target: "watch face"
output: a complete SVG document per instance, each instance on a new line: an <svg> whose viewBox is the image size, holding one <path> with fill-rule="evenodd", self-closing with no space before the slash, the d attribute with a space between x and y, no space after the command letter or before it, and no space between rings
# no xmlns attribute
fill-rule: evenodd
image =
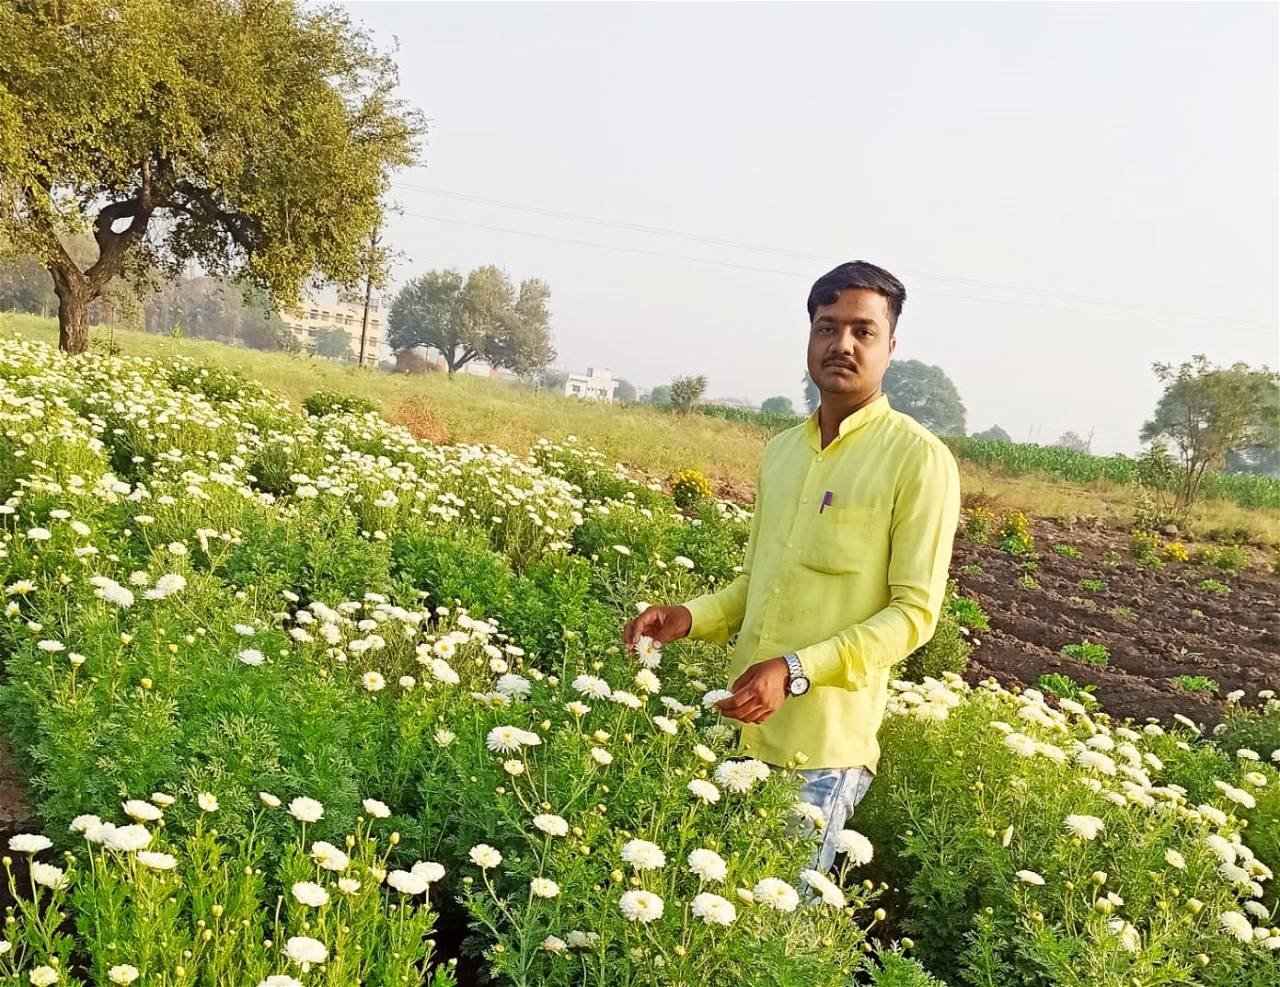
<svg viewBox="0 0 1280 987"><path fill-rule="evenodd" d="M790 684L790 690L792 695L801 695L807 692L809 688L809 682L807 678L801 676L793 679Z"/></svg>

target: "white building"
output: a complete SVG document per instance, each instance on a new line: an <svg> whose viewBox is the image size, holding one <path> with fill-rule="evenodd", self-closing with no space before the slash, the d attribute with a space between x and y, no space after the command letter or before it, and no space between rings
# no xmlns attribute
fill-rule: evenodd
<svg viewBox="0 0 1280 987"><path fill-rule="evenodd" d="M281 319L305 348L313 348L319 330L329 326L341 328L347 335L349 348L354 359L359 354L364 312L363 300L341 299L335 302L323 302L311 298L303 299L297 309L280 312ZM380 310L379 302L375 299L370 304L365 360L365 366L376 366L386 354L384 324L384 315Z"/></svg>
<svg viewBox="0 0 1280 987"><path fill-rule="evenodd" d="M570 373L565 381L564 390L565 396L602 401L612 404L618 383L609 369L588 368L586 375Z"/></svg>

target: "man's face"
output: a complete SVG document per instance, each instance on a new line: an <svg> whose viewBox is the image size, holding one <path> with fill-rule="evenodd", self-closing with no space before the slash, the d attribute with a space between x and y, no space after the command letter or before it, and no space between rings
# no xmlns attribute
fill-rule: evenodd
<svg viewBox="0 0 1280 987"><path fill-rule="evenodd" d="M890 316L887 299L878 292L864 289L847 289L840 292L835 301L816 310L811 325L807 354L808 373L822 394L862 400L874 395L878 390L896 344L890 332Z"/></svg>

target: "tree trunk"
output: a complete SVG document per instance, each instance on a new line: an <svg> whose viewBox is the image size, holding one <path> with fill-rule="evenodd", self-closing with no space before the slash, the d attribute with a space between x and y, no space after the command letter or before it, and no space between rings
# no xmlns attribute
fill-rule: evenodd
<svg viewBox="0 0 1280 987"><path fill-rule="evenodd" d="M89 344L89 307L95 295L87 278L66 264L54 262L50 267L56 294L59 300L58 318L59 322L59 347L61 351L72 355L86 352Z"/></svg>

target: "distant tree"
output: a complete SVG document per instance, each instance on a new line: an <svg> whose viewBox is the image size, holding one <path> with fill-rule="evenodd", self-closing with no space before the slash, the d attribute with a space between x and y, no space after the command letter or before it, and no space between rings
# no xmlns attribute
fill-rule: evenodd
<svg viewBox="0 0 1280 987"><path fill-rule="evenodd" d="M563 393L565 384L569 375L567 371L544 369L541 373L537 374L534 379L536 387L541 390L551 391L557 393Z"/></svg>
<svg viewBox="0 0 1280 987"><path fill-rule="evenodd" d="M761 411L766 413L786 415L795 415L794 406L790 398L783 396L775 396L767 399L761 404Z"/></svg>
<svg viewBox="0 0 1280 987"><path fill-rule="evenodd" d="M414 162L420 118L394 97L396 66L336 9L289 2L186 0L182 3L79 1L0 3L0 240L35 254L50 271L59 304L59 346L72 354L87 349L90 306L116 278L158 262L173 273L193 258L213 274L232 274L282 300L293 300L313 275L344 285L358 281L369 233L379 222L390 170ZM77 230L91 231L97 249L87 265L73 257L65 241Z"/></svg>
<svg viewBox="0 0 1280 987"><path fill-rule="evenodd" d="M1007 431L997 424L982 432L976 433L973 437L975 438L1007 442L1011 442L1012 438Z"/></svg>
<svg viewBox="0 0 1280 987"><path fill-rule="evenodd" d="M1075 452L1085 453L1089 451L1089 442L1073 431L1067 431L1062 434L1055 444L1057 447L1066 449Z"/></svg>
<svg viewBox="0 0 1280 987"><path fill-rule="evenodd" d="M531 374L547 366L555 357L548 320L549 286L535 278L523 281L517 294L505 272L491 265L473 270L465 279L455 270L431 271L407 282L393 300L388 317L388 340L394 351L428 345L442 354L451 375L477 357L522 374Z"/></svg>
<svg viewBox="0 0 1280 987"><path fill-rule="evenodd" d="M1256 370L1241 362L1225 368L1214 365L1202 354L1178 366L1164 363L1153 364L1154 373L1165 388L1152 417L1141 429L1140 438L1144 442L1160 439L1170 439L1180 459L1182 474L1177 506L1184 510L1197 498L1205 472L1224 468L1230 454L1256 446L1271 446L1280 430L1280 376L1265 366Z"/></svg>
<svg viewBox="0 0 1280 987"><path fill-rule="evenodd" d="M804 387L804 396L805 404L810 414L817 410L820 404L821 396L817 386L806 372L802 380Z"/></svg>
<svg viewBox="0 0 1280 987"><path fill-rule="evenodd" d="M965 408L955 385L940 367L926 364L918 360L892 361L884 376L882 386L893 408L913 418L937 435L962 437L965 433Z"/></svg>
<svg viewBox="0 0 1280 987"><path fill-rule="evenodd" d="M45 315L57 309L57 299L49 273L36 257L29 256L17 256L10 259L0 259L0 310L16 311Z"/></svg>
<svg viewBox="0 0 1280 987"><path fill-rule="evenodd" d="M335 326L322 326L317 329L312 351L317 356L340 361L346 363L354 362L355 356L352 350L349 336L345 329Z"/></svg>
<svg viewBox="0 0 1280 987"><path fill-rule="evenodd" d="M624 379L618 379L617 386L615 392L615 400L622 403L634 403L637 399L637 391L634 385L630 382Z"/></svg>
<svg viewBox="0 0 1280 987"><path fill-rule="evenodd" d="M1271 443L1250 445L1228 454L1223 472L1271 476L1280 479L1280 432L1277 432Z"/></svg>
<svg viewBox="0 0 1280 987"><path fill-rule="evenodd" d="M683 416L689 414L705 394L708 383L706 376L683 376L675 378L670 386L670 404L673 409Z"/></svg>
<svg viewBox="0 0 1280 987"><path fill-rule="evenodd" d="M672 389L670 385L659 385L652 388L646 399L648 403L658 407L669 407L672 403L671 393Z"/></svg>

